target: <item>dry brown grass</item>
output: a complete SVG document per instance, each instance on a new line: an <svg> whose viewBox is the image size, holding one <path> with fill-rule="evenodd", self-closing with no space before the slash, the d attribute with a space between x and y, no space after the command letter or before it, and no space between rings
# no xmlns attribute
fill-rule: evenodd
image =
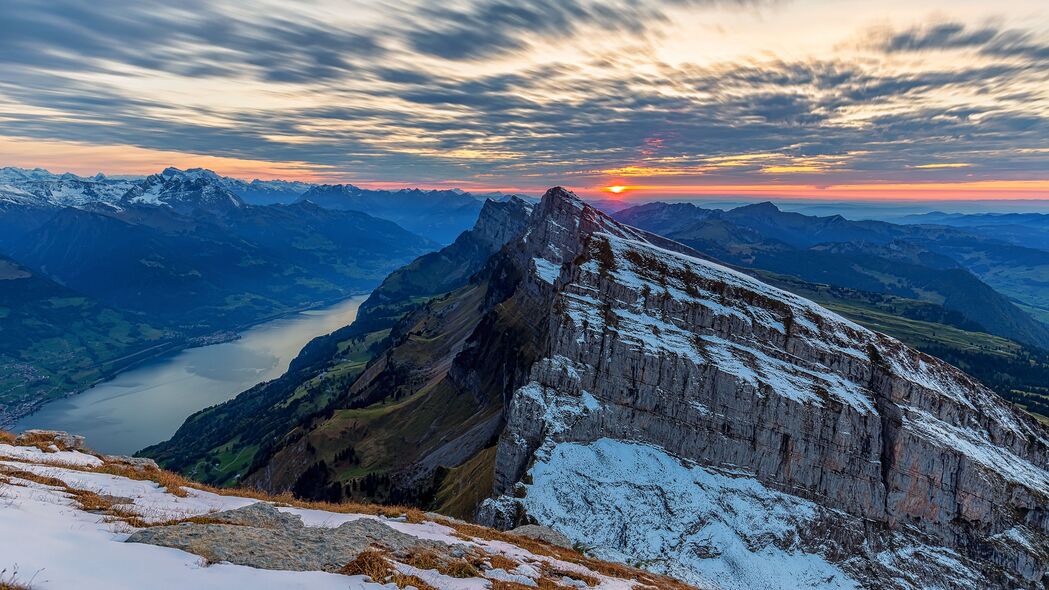
<svg viewBox="0 0 1049 590"><path fill-rule="evenodd" d="M414 587L418 590L438 590L438 589L415 576L407 575L399 573L395 573L392 577L390 581L396 585L399 589L404 589L410 586Z"/></svg>
<svg viewBox="0 0 1049 590"><path fill-rule="evenodd" d="M13 445L16 439L16 435L10 432L6 431L0 430L0 443L11 444Z"/></svg>
<svg viewBox="0 0 1049 590"><path fill-rule="evenodd" d="M489 562L493 568L509 571L514 569L520 565L518 562L500 554L489 555Z"/></svg>
<svg viewBox="0 0 1049 590"><path fill-rule="evenodd" d="M478 569L484 562L484 556L480 554L471 554L471 560L460 558L452 558L429 549L415 550L403 562L420 570L434 570L445 575L456 578L466 578L477 577L481 575Z"/></svg>
<svg viewBox="0 0 1049 590"><path fill-rule="evenodd" d="M536 586L528 586L515 582L491 580L491 590L565 590L565 586L560 585L548 578L543 577L536 580Z"/></svg>
<svg viewBox="0 0 1049 590"><path fill-rule="evenodd" d="M460 558L451 560L436 570L443 574L455 578L466 578L481 577L480 572L470 563L464 559Z"/></svg>
<svg viewBox="0 0 1049 590"><path fill-rule="evenodd" d="M134 528L144 528L170 526L187 523L200 524L223 524L235 526L231 523L215 518L206 515L160 521L148 521L141 515L121 506L114 506L106 510L106 514L111 520L123 522Z"/></svg>
<svg viewBox="0 0 1049 590"><path fill-rule="evenodd" d="M429 570L435 570L442 565L442 558L433 550L426 549L414 551L404 562L418 569Z"/></svg>
<svg viewBox="0 0 1049 590"><path fill-rule="evenodd" d="M141 481L153 481L176 496L185 497L188 493L181 488L191 488L214 493L218 495L243 497L282 505L340 513L356 513L395 518L404 517L409 522L424 522L426 518L423 512L416 508L404 506L384 506L372 504L315 502L296 499L289 492L274 494L252 488L218 488L194 481L174 472L152 469L139 470L129 466L110 463L106 463L100 466L61 465L62 468L87 472L104 473ZM32 442L32 446L41 445L44 451L51 444L58 444L55 440L39 434ZM0 430L0 434L14 442L14 435ZM9 460L27 463L35 463L30 460L11 458ZM89 454L93 454L86 449L81 451Z"/></svg>
<svg viewBox="0 0 1049 590"><path fill-rule="evenodd" d="M30 590L38 572L26 581L21 575L16 564L9 568L0 569L0 590Z"/></svg>
<svg viewBox="0 0 1049 590"><path fill-rule="evenodd" d="M20 582L14 579L7 580L0 579L0 590L31 590L31 587ZM0 575L4 573L4 571L0 571Z"/></svg>
<svg viewBox="0 0 1049 590"><path fill-rule="evenodd" d="M56 478L14 468L7 466L1 466L0 472L9 476L61 489L72 497L79 505L81 509L90 512L104 512L110 510L113 505L111 501L90 490L79 489L70 487L63 481Z"/></svg>
<svg viewBox="0 0 1049 590"><path fill-rule="evenodd" d="M387 579L394 575L396 571L391 563L386 557L386 552L375 549L370 549L360 553L355 559L344 566L338 573L346 575L362 575L367 576L377 583L385 583Z"/></svg>

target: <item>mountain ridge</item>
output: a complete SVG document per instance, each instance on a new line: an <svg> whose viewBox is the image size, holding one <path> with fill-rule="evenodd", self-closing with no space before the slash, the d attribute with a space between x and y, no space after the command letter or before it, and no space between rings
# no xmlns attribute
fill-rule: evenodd
<svg viewBox="0 0 1049 590"><path fill-rule="evenodd" d="M640 561L688 580L733 588L762 573L767 556L782 565L773 587L918 588L934 584L961 589L977 578L994 587L1037 586L1041 554L1001 535L1016 535L1032 548L1044 543L1047 448L1045 430L953 367L878 335L798 297L704 259L690 248L620 224L561 189L551 189L533 212L521 234L500 248L466 284L414 308L348 378L294 395L317 403L281 440L246 467L244 481L271 491L284 490L327 499L368 497L433 505L464 515L485 495L478 518L507 527L533 518L615 559ZM753 520L728 521L723 514L659 508L701 505L704 499L768 517L775 526L748 533ZM706 549L701 539L717 530L729 552ZM730 563L737 564L731 583L716 577ZM413 407L414 420L398 419L402 407ZM321 361L315 368L323 374L335 370ZM572 487L557 474L575 474ZM1000 508L991 499L1008 498Z"/></svg>

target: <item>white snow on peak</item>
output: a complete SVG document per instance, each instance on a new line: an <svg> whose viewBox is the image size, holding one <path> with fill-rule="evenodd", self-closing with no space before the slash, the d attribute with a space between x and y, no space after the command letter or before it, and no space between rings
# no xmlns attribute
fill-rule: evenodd
<svg viewBox="0 0 1049 590"><path fill-rule="evenodd" d="M715 264L639 241L606 234L597 234L610 245L614 268L603 270L595 259L581 265L581 277L562 292L566 310L579 329L586 325L597 339L606 329L616 332L621 340L649 354L658 353L683 357L698 365L712 365L763 392L783 396L803 404L822 405L822 398L828 395L846 403L861 413L875 413L870 394L863 387L824 365L804 361L762 341L773 332L786 336L785 320L794 321L793 336L807 340L814 348L833 349L861 359L866 355L855 346L856 339L874 338L874 334L801 298ZM751 334L749 339L731 340L694 330L684 316L694 309L707 309L710 313L741 324ZM631 292L634 299L614 301L609 308L616 319L614 326L605 326L606 307L592 296L604 273ZM682 315L670 315L646 306L648 296L669 296ZM749 303L755 294L790 309L789 314L777 318L760 303Z"/></svg>
<svg viewBox="0 0 1049 590"><path fill-rule="evenodd" d="M1009 480L1035 490L1049 490L1049 471L1017 456L1006 449L992 443L984 436L974 430L953 425L937 418L930 413L914 407L905 407L902 415L905 428L909 431L936 444L944 445L989 470L997 473Z"/></svg>

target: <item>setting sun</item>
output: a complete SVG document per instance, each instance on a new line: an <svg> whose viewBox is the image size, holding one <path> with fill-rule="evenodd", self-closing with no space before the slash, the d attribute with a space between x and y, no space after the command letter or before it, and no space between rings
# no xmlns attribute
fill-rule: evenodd
<svg viewBox="0 0 1049 590"><path fill-rule="evenodd" d="M613 194L620 194L627 190L627 186L618 185L614 185L616 186L611 186L606 189Z"/></svg>

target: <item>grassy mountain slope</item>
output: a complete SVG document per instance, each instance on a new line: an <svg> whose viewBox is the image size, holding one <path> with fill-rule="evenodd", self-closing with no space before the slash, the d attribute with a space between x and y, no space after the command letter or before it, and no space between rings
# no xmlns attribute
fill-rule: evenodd
<svg viewBox="0 0 1049 590"><path fill-rule="evenodd" d="M458 418L483 424L487 412L482 401L456 400L455 386L444 380L451 359L471 327L462 319L484 302L487 286L469 280L528 216L525 203L514 200L503 203L487 202L474 229L461 235L452 245L421 257L390 275L361 307L356 321L350 326L310 342L283 377L248 390L235 399L191 416L171 440L142 451L169 466L208 482L223 485L234 483L271 456L277 446L284 453L299 452L316 466L299 487L323 494L361 495L365 485L375 496L382 486L386 497L392 492L389 484L376 475L403 458L397 454L417 452L421 438L382 445L362 442L366 435L393 421L417 426L416 435L433 440L434 423L425 421L447 410L449 404L459 403ZM412 323L412 312L427 306L442 312L440 326ZM302 423L316 432L298 446L287 443L293 437L303 437ZM414 395L405 395L407 389L425 382L425 387ZM274 472L268 476L276 480L288 475ZM351 486L346 490L333 488L334 483ZM444 361L430 365L435 357Z"/></svg>
<svg viewBox="0 0 1049 590"><path fill-rule="evenodd" d="M41 402L76 391L107 376L150 353L155 353L176 343L175 335L149 325L142 317L117 311L41 276L7 258L0 257L0 419L22 413Z"/></svg>
<svg viewBox="0 0 1049 590"><path fill-rule="evenodd" d="M141 312L185 331L200 332L227 329L302 307L336 299L373 287L389 272L435 245L391 223L354 211L329 211L306 204L293 206L243 207L224 217L181 215L165 207L127 206L122 209L64 209L11 250L14 258L66 285L115 307Z"/></svg>

